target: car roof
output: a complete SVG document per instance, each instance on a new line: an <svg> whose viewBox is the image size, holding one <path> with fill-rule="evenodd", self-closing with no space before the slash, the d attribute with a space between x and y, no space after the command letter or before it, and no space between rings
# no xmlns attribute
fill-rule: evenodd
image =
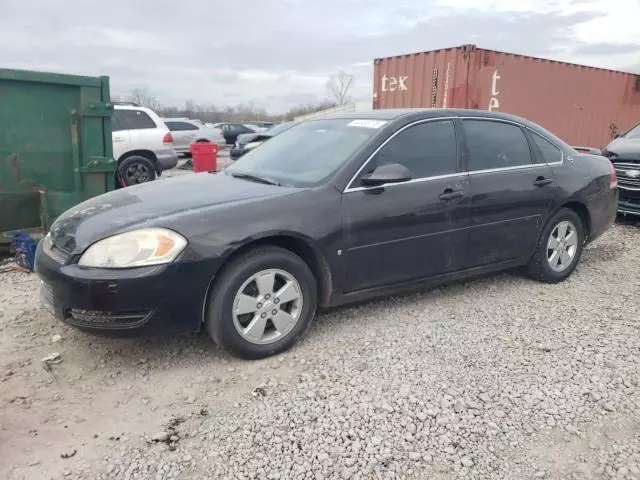
<svg viewBox="0 0 640 480"><path fill-rule="evenodd" d="M141 110L147 112L154 112L150 108L141 106L133 105L121 105L115 104L113 109L122 110Z"/></svg>
<svg viewBox="0 0 640 480"><path fill-rule="evenodd" d="M550 139L557 145L568 145L564 141L541 126L524 118L505 113L493 111L469 109L416 108L408 108L404 109L385 109L356 112L345 112L319 117L314 119L304 120L304 122L311 122L330 119L374 119L392 121L415 121L423 119L446 117L472 117L488 119L504 120L516 123L529 128Z"/></svg>
<svg viewBox="0 0 640 480"><path fill-rule="evenodd" d="M343 112L320 117L316 120L333 119L369 119L392 120L402 117L411 116L426 118L435 118L439 117L460 116L492 118L517 121L523 123L528 123L524 119L511 115L498 112L493 112L481 110L465 109L420 108L405 108L401 109L385 109L354 112ZM311 122L316 119L310 119Z"/></svg>

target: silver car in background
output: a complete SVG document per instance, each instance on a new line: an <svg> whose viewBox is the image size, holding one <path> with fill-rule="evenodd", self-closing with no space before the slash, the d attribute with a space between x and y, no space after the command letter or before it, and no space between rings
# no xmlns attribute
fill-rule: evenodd
<svg viewBox="0 0 640 480"><path fill-rule="evenodd" d="M178 118L164 118L163 120L171 132L173 139L173 145L175 150L180 154L190 154L189 148L192 143L203 142L208 142L217 144L220 149L226 144L222 129L208 125L198 119Z"/></svg>

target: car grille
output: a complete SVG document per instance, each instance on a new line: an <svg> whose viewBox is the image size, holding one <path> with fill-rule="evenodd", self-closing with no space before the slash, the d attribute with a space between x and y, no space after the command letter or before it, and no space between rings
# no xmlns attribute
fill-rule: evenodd
<svg viewBox="0 0 640 480"><path fill-rule="evenodd" d="M139 326L146 322L152 314L152 311L114 312L77 309L69 309L66 316L66 321L71 324L82 327L88 327L108 329L117 328L131 328Z"/></svg>
<svg viewBox="0 0 640 480"><path fill-rule="evenodd" d="M614 165L618 181L619 188L631 190L640 190L640 163L628 162L616 162Z"/></svg>

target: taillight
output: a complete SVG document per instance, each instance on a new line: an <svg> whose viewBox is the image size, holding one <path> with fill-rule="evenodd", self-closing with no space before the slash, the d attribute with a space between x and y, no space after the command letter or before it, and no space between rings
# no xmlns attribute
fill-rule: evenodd
<svg viewBox="0 0 640 480"><path fill-rule="evenodd" d="M166 144L172 144L173 142L173 138L171 134L172 133L166 133L163 138L163 143Z"/></svg>
<svg viewBox="0 0 640 480"><path fill-rule="evenodd" d="M609 162L610 166L610 188L615 188L619 185L618 184L617 176L615 168L612 162Z"/></svg>

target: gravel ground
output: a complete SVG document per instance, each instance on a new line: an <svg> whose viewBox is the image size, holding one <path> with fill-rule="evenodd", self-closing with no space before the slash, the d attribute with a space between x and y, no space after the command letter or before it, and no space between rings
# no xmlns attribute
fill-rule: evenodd
<svg viewBox="0 0 640 480"><path fill-rule="evenodd" d="M304 340L288 353L262 361L244 362L225 355L203 335L169 339L106 339L85 335L60 324L38 307L36 276L23 274L0 275L0 479L219 479L223 478L292 479L533 479L640 479L640 335L640 228L619 223L605 236L585 250L582 263L570 280L558 285L537 284L516 272L325 312L317 318ZM60 356L42 364L43 357L56 353Z"/></svg>

